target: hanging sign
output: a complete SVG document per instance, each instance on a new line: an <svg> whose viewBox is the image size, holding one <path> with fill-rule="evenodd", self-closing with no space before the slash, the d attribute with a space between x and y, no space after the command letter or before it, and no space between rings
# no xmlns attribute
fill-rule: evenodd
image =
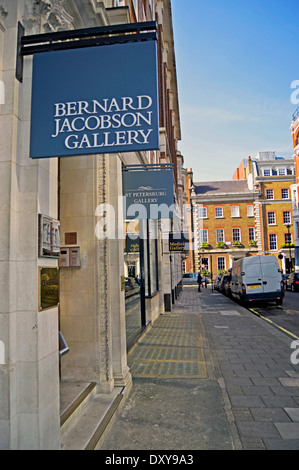
<svg viewBox="0 0 299 470"><path fill-rule="evenodd" d="M138 236L137 238L135 234L126 234L125 249L125 253L130 254L132 254L139 253L140 249L140 239Z"/></svg>
<svg viewBox="0 0 299 470"><path fill-rule="evenodd" d="M34 54L33 65L30 152L30 158L59 157L81 155L141 151L159 149L158 87L157 74L157 48L156 41L135 42Z"/></svg>
<svg viewBox="0 0 299 470"><path fill-rule="evenodd" d="M161 170L157 171L151 170L146 170L142 171L133 171L123 172L123 176L124 212L126 219L166 219L173 218L174 210L174 188L173 190L174 181L173 170Z"/></svg>
<svg viewBox="0 0 299 470"><path fill-rule="evenodd" d="M179 232L175 233L169 233L169 251L172 252L183 252L188 251L190 250L189 235L188 233L184 233Z"/></svg>

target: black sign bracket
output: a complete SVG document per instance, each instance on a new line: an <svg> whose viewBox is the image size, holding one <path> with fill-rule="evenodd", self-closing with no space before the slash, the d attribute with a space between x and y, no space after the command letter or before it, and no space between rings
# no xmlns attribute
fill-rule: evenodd
<svg viewBox="0 0 299 470"><path fill-rule="evenodd" d="M117 44L121 43L157 40L157 25L156 21L148 21L150 22L133 23L81 29L61 31L52 33L46 33L26 36L24 26L18 21L18 28L16 68L16 77L21 83L23 80L23 60L24 56L32 55L37 53L96 46Z"/></svg>

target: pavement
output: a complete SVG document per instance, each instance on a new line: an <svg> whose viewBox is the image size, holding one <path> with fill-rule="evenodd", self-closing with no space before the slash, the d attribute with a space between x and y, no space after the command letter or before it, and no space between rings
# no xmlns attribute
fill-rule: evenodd
<svg viewBox="0 0 299 470"><path fill-rule="evenodd" d="M299 342L294 345L294 338L235 302L210 288L197 292L197 286L185 286L171 313L160 315L148 332L129 353L128 361L133 377L133 389L98 450L108 451L141 450L147 451L221 450L299 450L299 363Z"/></svg>

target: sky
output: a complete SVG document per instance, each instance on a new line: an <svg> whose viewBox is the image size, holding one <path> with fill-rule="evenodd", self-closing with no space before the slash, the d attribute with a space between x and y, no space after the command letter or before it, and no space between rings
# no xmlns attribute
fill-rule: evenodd
<svg viewBox="0 0 299 470"><path fill-rule="evenodd" d="M178 147L184 157L184 168L193 168L194 182L207 181L230 180L241 161L249 156L253 158L261 151L275 151L277 156L288 158L293 156L291 129L292 115L299 106L299 85L298 52L298 30L299 4L298 0L171 0L172 10L180 115L182 139Z"/></svg>

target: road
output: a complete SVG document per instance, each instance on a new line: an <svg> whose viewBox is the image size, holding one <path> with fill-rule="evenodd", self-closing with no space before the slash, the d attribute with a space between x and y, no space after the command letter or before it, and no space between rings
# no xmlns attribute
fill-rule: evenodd
<svg viewBox="0 0 299 470"><path fill-rule="evenodd" d="M267 305L255 304L257 305L252 305L251 310L256 312L260 315L269 320L279 327L282 328L293 335L299 338L299 292L295 292L285 291L285 297L282 306L278 306L274 303L270 303Z"/></svg>

